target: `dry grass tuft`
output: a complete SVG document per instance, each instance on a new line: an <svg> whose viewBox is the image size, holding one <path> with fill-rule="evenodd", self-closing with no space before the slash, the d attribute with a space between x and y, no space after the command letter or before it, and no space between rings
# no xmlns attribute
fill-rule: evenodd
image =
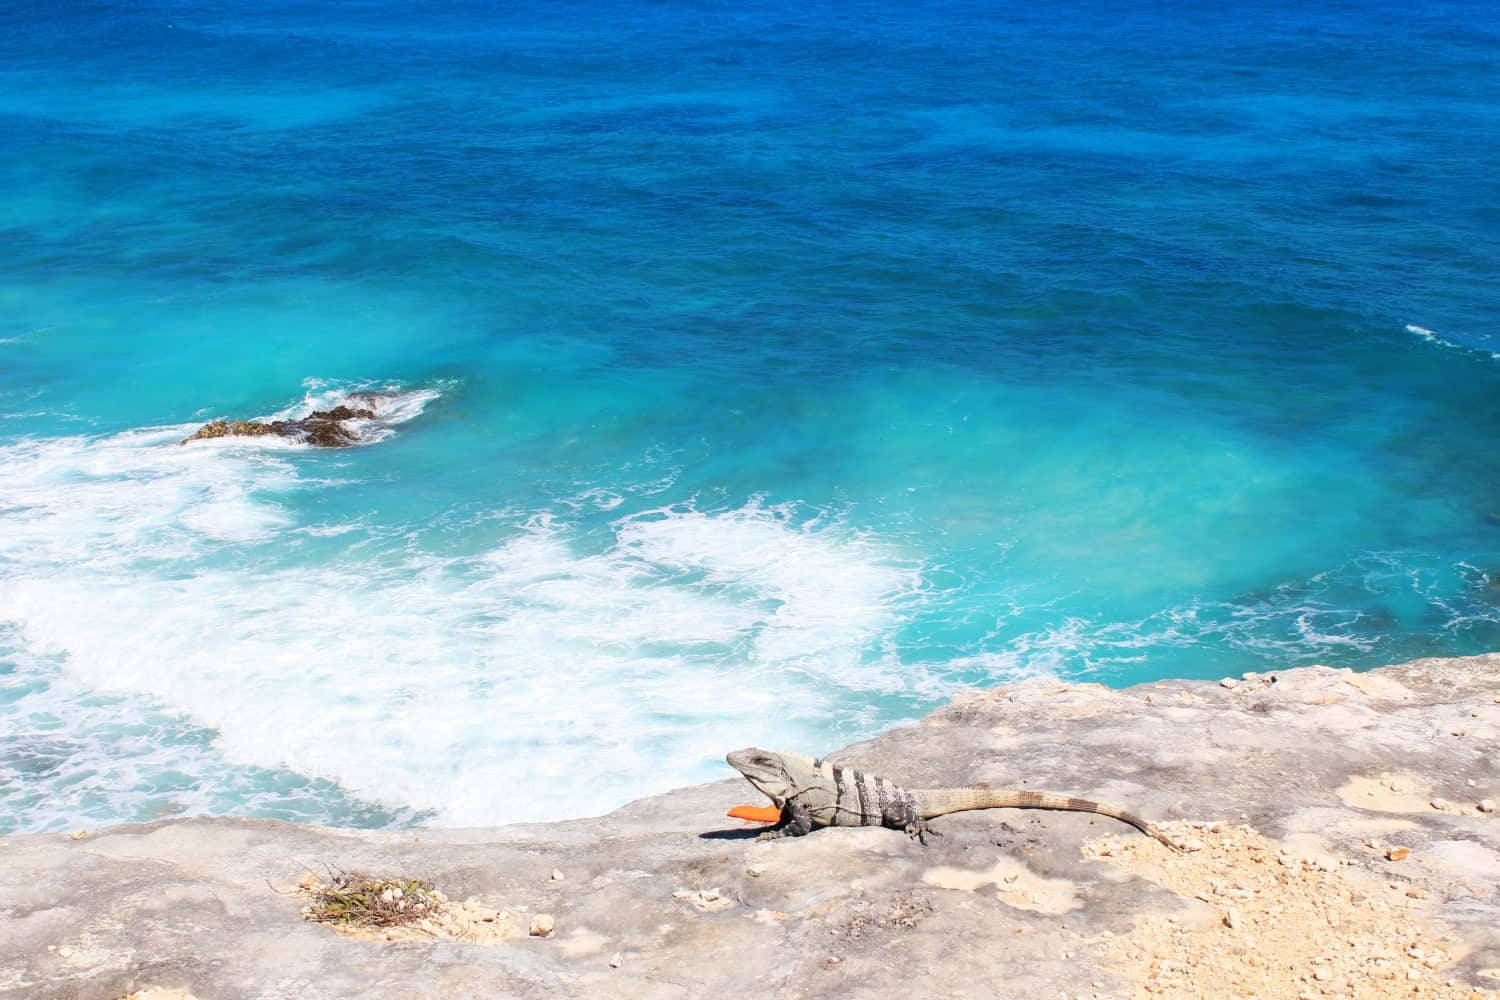
<svg viewBox="0 0 1500 1000"><path fill-rule="evenodd" d="M336 871L325 882L312 877L304 881L303 889L312 900L304 912L308 920L347 927L390 928L418 923L437 914L444 902L431 883L419 879L381 878L361 873Z"/></svg>
<svg viewBox="0 0 1500 1000"><path fill-rule="evenodd" d="M361 873L331 869L325 879L309 872L302 880L297 891L308 903L301 908L304 919L325 925L338 934L361 940L396 941L451 940L493 946L526 934L508 911L493 908L473 898L455 903L427 881L409 878L383 878Z"/></svg>

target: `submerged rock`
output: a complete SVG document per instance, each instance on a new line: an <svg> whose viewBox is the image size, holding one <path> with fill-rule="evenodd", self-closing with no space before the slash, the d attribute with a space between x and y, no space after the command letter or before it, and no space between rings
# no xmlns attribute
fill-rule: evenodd
<svg viewBox="0 0 1500 1000"><path fill-rule="evenodd" d="M376 409L383 397L378 394L351 394L345 403L328 410L316 411L301 419L269 421L217 420L205 425L180 443L184 445L195 440L236 436L253 437L274 435L294 439L315 447L346 447L360 443L359 433L347 425L349 421L378 419Z"/></svg>

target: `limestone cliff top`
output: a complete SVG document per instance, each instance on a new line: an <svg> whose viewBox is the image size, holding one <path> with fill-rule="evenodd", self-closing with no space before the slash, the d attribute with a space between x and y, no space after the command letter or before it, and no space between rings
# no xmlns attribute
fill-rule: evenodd
<svg viewBox="0 0 1500 1000"><path fill-rule="evenodd" d="M640 800L605 817L481 830L352 831L248 820L193 819L64 835L10 836L0 847L0 996L266 998L477 996L772 997L1491 996L1500 986L1500 816L1491 811L1500 796L1500 653L1481 657L1422 660L1360 674L1315 666L1221 683L1168 681L1113 691L1096 685L1033 682L965 695L925 719L834 755L915 787L979 782L1069 793L1125 805L1178 831L1192 849L1176 855L1107 818L1077 814L1002 810L948 815L933 823L944 835L924 848L893 830L832 830L761 845L724 811L758 797L738 777ZM300 882L326 868L430 880L452 903L444 920L410 930L350 937L304 919Z"/></svg>

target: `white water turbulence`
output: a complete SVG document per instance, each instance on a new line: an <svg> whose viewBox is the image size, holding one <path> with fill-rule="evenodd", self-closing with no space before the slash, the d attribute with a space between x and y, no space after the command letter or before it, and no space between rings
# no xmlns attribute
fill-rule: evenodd
<svg viewBox="0 0 1500 1000"><path fill-rule="evenodd" d="M1480 354L1487 354L1494 360L1500 360L1500 352L1487 351L1482 346L1458 343L1443 336L1431 329L1417 324L1406 324L1404 328L1406 332L1414 335L1429 343L1455 350Z"/></svg>
<svg viewBox="0 0 1500 1000"><path fill-rule="evenodd" d="M835 521L757 503L711 513L683 503L625 516L587 538L562 513L511 514L503 540L474 555L433 554L401 537L380 545L357 526L302 524L291 500L324 486L293 463L295 445L264 438L178 443L194 427L177 426L91 438L31 440L0 449L0 507L7 526L0 547L0 765L11 830L65 829L69 824L206 812L234 812L380 824L410 819L464 826L589 813L718 773L725 747L764 740L822 746L831 733L863 734L877 727L872 698L941 694L923 671L895 664L892 635L922 596L919 569L879 542ZM289 541L310 531L339 549L316 560L285 558ZM410 419L432 395L412 393L397 399Z"/></svg>

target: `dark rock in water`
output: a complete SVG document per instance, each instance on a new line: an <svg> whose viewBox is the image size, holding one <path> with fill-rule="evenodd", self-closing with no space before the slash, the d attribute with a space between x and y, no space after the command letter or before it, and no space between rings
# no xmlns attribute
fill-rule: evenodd
<svg viewBox="0 0 1500 1000"><path fill-rule="evenodd" d="M307 420L324 420L339 421L353 419L372 419L376 416L371 409L352 409L344 404L327 411L314 411Z"/></svg>
<svg viewBox="0 0 1500 1000"><path fill-rule="evenodd" d="M356 443L357 437L344 426L344 421L354 419L369 419L375 415L369 410L353 411L343 405L329 411L316 411L303 420L295 422L296 428L293 433L299 435L310 445L321 447L340 447Z"/></svg>
<svg viewBox="0 0 1500 1000"><path fill-rule="evenodd" d="M281 433L276 425L252 421L233 421L217 420L206 425L180 443L184 444L193 440L215 438L230 436L261 436Z"/></svg>
<svg viewBox="0 0 1500 1000"><path fill-rule="evenodd" d="M346 406L335 407L335 410L345 409L349 406L359 409L372 410L385 402L395 398L395 393L351 393L346 398Z"/></svg>
<svg viewBox="0 0 1500 1000"><path fill-rule="evenodd" d="M358 443L359 436L344 425L346 421L375 419L376 413L370 407L381 397L375 394L358 394L348 397L349 402L364 403L365 406L340 405L326 411L315 411L300 420L262 422L258 421L217 420L205 425L180 443L185 444L194 440L238 436L248 437L274 435L296 439L315 447L346 447Z"/></svg>

